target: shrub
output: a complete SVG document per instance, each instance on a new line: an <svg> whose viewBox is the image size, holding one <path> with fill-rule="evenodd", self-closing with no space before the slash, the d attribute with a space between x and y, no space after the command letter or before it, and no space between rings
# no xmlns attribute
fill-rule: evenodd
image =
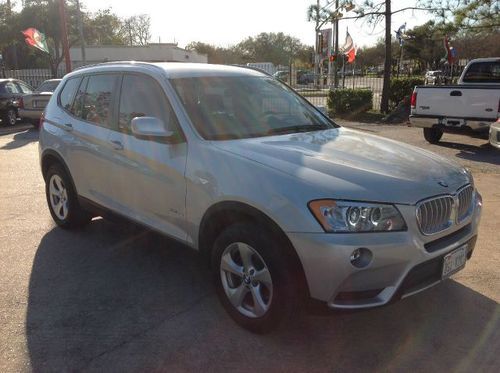
<svg viewBox="0 0 500 373"><path fill-rule="evenodd" d="M366 89L337 89L329 91L327 102L328 108L328 112L330 115L337 114L351 113L353 114L370 110L373 105L373 91Z"/></svg>
<svg viewBox="0 0 500 373"><path fill-rule="evenodd" d="M407 97L411 96L413 90L416 85L424 85L424 79L420 77L406 77L404 78L392 78L390 85L390 91L389 98L391 107L394 108L402 101Z"/></svg>

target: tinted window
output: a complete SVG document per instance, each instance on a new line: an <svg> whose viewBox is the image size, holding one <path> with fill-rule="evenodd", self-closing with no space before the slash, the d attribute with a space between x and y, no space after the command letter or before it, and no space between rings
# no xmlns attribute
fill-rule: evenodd
<svg viewBox="0 0 500 373"><path fill-rule="evenodd" d="M59 98L60 104L64 109L69 110L70 110L72 104L73 98L78 87L80 80L80 78L72 78L67 81L63 89L60 94Z"/></svg>
<svg viewBox="0 0 500 373"><path fill-rule="evenodd" d="M59 83L59 81L45 81L35 90L38 92L54 92L57 87Z"/></svg>
<svg viewBox="0 0 500 373"><path fill-rule="evenodd" d="M85 96L85 92L89 78L88 77L84 77L79 87L77 92L72 106L70 112L74 115L80 118L83 118L83 112Z"/></svg>
<svg viewBox="0 0 500 373"><path fill-rule="evenodd" d="M33 92L32 88L25 84L20 82L17 82L18 86L20 87L20 91L24 94L28 94Z"/></svg>
<svg viewBox="0 0 500 373"><path fill-rule="evenodd" d="M104 127L111 127L112 108L113 92L114 92L118 75L107 75L103 74L99 75L90 76L86 87L85 94L79 98L83 101L83 107L81 104L79 108L78 116L86 121L91 122Z"/></svg>
<svg viewBox="0 0 500 373"><path fill-rule="evenodd" d="M465 74L463 81L470 83L479 83L483 82L494 83L500 83L500 61L493 61L489 62L479 62L471 64Z"/></svg>
<svg viewBox="0 0 500 373"><path fill-rule="evenodd" d="M11 82L6 82L4 86L4 89L6 93L12 93L10 94L17 93L21 93L20 89L15 83Z"/></svg>
<svg viewBox="0 0 500 373"><path fill-rule="evenodd" d="M165 123L169 123L169 129L178 129L175 115L160 85L153 79L144 75L125 75L123 79L119 110L119 127L123 130L129 130L131 121L133 118L145 116L154 117L160 119Z"/></svg>

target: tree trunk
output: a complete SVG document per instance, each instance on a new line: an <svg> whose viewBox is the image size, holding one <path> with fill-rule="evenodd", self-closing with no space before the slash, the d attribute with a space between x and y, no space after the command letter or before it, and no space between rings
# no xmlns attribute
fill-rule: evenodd
<svg viewBox="0 0 500 373"><path fill-rule="evenodd" d="M389 102L390 84L392 63L391 36L391 0L386 0L385 3L385 56L384 69L383 86L381 102L381 110L384 114L389 112Z"/></svg>

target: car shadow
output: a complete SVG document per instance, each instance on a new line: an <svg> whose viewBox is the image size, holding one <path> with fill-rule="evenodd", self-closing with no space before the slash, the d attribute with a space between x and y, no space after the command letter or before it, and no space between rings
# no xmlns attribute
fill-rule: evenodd
<svg viewBox="0 0 500 373"><path fill-rule="evenodd" d="M14 135L12 141L11 141L0 148L0 149L9 150L16 149L29 144L33 142L38 141L39 137L39 131L34 128L29 129L22 132L19 132Z"/></svg>
<svg viewBox="0 0 500 373"><path fill-rule="evenodd" d="M331 313L327 316L306 315L291 325L264 336L254 335L240 328L229 319L218 302L211 285L210 275L196 253L185 246L151 232L99 219L80 231L70 232L55 228L46 234L41 241L34 259L30 281L26 326L26 336L31 365L33 371L236 371L392 371L396 370L469 371L493 371L498 368L500 345L500 309L496 302L452 280L448 281L421 294L386 307L355 313Z"/></svg>
<svg viewBox="0 0 500 373"><path fill-rule="evenodd" d="M455 155L459 158L482 163L489 163L495 165L500 165L500 152L492 146L487 142L479 146L469 144L465 144L446 141L441 141L436 145L440 146L458 150L460 152Z"/></svg>

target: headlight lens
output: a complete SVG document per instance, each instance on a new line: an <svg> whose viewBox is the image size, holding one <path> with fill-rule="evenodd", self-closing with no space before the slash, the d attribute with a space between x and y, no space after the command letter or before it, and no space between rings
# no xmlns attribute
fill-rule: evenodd
<svg viewBox="0 0 500 373"><path fill-rule="evenodd" d="M399 211L394 205L358 202L350 201L322 200L317 200L309 202L309 207L311 211L326 232L344 233L349 232L369 232L392 231L403 231L407 229L405 222Z"/></svg>

